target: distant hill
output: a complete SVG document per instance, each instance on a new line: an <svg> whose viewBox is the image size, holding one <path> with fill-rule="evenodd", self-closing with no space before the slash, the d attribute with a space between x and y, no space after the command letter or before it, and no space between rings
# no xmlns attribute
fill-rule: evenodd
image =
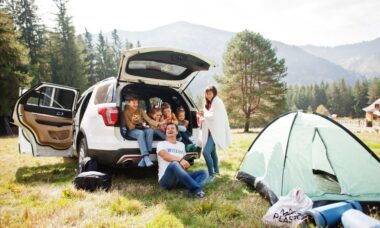
<svg viewBox="0 0 380 228"><path fill-rule="evenodd" d="M342 67L327 60L316 56L309 53L296 46L288 45L280 42L272 41L273 46L277 49L277 56L285 59L288 70L288 74L285 80L290 84L308 84L321 81L330 82L343 78L345 78L346 82L353 84L357 77L355 73L346 70Z"/></svg>
<svg viewBox="0 0 380 228"><path fill-rule="evenodd" d="M235 34L235 33L212 28L200 25L197 25L185 22L177 22L150 30L141 32L133 32L117 30L123 42L127 39L135 45L139 39L142 46L165 46L178 48L199 53L209 58L217 63L219 67L205 75L200 75L193 83L192 88L195 88L195 94L197 94L208 84L216 83L210 75L215 74L221 75L223 63L222 60L223 53L228 42ZM323 81L329 82L341 78L345 78L347 82L353 83L357 77L356 73L347 70L330 60L321 56L311 53L311 47L305 51L304 47L291 46L277 41L272 41L273 46L277 49L278 56L285 59L288 70L288 74L285 80L288 84L308 84ZM104 34L111 40L111 32ZM199 80L200 77L204 80Z"/></svg>
<svg viewBox="0 0 380 228"><path fill-rule="evenodd" d="M369 78L374 77L380 77L380 38L370 41L353 44L349 45L345 45L334 47L302 46L302 49L316 56L326 59L339 65L348 70L352 71Z"/></svg>

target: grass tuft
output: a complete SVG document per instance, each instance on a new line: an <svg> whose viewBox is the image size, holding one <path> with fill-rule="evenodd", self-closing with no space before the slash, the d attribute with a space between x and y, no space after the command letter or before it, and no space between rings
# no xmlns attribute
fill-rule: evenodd
<svg viewBox="0 0 380 228"><path fill-rule="evenodd" d="M202 201L197 205L195 207L196 214L197 213L201 215L206 215L208 214L215 209L215 204L213 200L206 199Z"/></svg>
<svg viewBox="0 0 380 228"><path fill-rule="evenodd" d="M67 188L62 191L62 197L69 199L78 199L82 200L82 199L86 198L86 192L81 190L71 189L73 188Z"/></svg>
<svg viewBox="0 0 380 228"><path fill-rule="evenodd" d="M185 226L179 221L181 220L178 219L174 216L170 214L165 213L161 213L156 216L155 217L152 222L146 225L147 228L154 228L169 227L173 227L180 228Z"/></svg>
<svg viewBox="0 0 380 228"><path fill-rule="evenodd" d="M122 215L126 214L135 215L141 214L145 207L143 203L137 200L129 200L123 197L119 197L115 202L111 204L111 210L114 214L118 215Z"/></svg>

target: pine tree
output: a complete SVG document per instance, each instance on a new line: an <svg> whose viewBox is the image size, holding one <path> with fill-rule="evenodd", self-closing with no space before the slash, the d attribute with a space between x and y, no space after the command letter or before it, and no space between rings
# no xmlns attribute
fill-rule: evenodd
<svg viewBox="0 0 380 228"><path fill-rule="evenodd" d="M117 72L117 68L119 64L121 54L122 46L122 42L121 42L118 34L116 29L114 29L112 33L112 39L113 43L112 48L113 54L114 72Z"/></svg>
<svg viewBox="0 0 380 228"><path fill-rule="evenodd" d="M371 84L369 88L368 95L369 103L373 103L376 100L380 98L380 78L374 78L371 82Z"/></svg>
<svg viewBox="0 0 380 228"><path fill-rule="evenodd" d="M133 48L133 43L128 41L128 39L126 39L125 42L125 50L128 50Z"/></svg>
<svg viewBox="0 0 380 228"><path fill-rule="evenodd" d="M2 117L9 111L16 101L18 97L19 88L28 84L30 80L29 76L27 74L27 66L29 63L26 47L19 41L19 34L15 31L15 27L11 15L4 9L0 9L0 73L0 116Z"/></svg>
<svg viewBox="0 0 380 228"><path fill-rule="evenodd" d="M89 86L91 86L96 83L96 74L95 70L96 58L91 32L90 34L86 28L85 31L85 47L83 52L85 57L84 56L85 73L87 77L88 85Z"/></svg>
<svg viewBox="0 0 380 228"><path fill-rule="evenodd" d="M98 36L98 41L96 49L96 72L97 76L96 77L98 81L102 80L108 77L114 76L117 72L115 71L113 59L112 51L110 47L104 37L101 31Z"/></svg>
<svg viewBox="0 0 380 228"><path fill-rule="evenodd" d="M51 57L52 68L55 67L55 69L52 69L52 80L54 83L72 86L79 88L82 90L86 87L87 84L83 68L85 67L80 57L80 53L76 43L75 30L72 24L71 19L68 15L66 5L68 1L66 0L54 0L58 9L57 17L57 21L56 34L52 34L51 38L54 42L52 44L53 52L56 52L51 54ZM52 55L56 54L56 57L52 56Z"/></svg>
<svg viewBox="0 0 380 228"><path fill-rule="evenodd" d="M353 107L354 111L353 117L357 117L356 118L360 117L364 117L365 113L362 109L368 105L368 82L365 78L361 81L357 80L355 83L354 90L353 89L354 105Z"/></svg>
<svg viewBox="0 0 380 228"><path fill-rule="evenodd" d="M21 36L19 37L20 41L24 43L29 50L28 55L29 53L30 62L29 71L33 76L32 85L42 81L50 81L50 68L48 62L48 51L46 46L45 29L41 22L41 19L37 15L37 7L34 3L34 0L11 0L7 2L7 8L11 11L16 25L16 29L20 32Z"/></svg>
<svg viewBox="0 0 380 228"><path fill-rule="evenodd" d="M224 100L230 115L244 123L244 131L248 132L250 125L253 120L259 122L269 119L283 111L286 105L286 89L285 84L281 81L286 72L285 61L276 57L276 52L272 47L271 42L263 37L259 34L246 30L239 33L228 43L227 48L224 54L224 76L216 79L221 83L221 94L229 97Z"/></svg>

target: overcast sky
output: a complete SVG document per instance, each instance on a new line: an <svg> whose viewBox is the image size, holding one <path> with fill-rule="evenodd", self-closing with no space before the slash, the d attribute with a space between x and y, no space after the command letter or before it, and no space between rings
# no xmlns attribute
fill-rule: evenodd
<svg viewBox="0 0 380 228"><path fill-rule="evenodd" d="M371 40L380 37L380 0L251 0L143 0L71 0L68 4L68 13L72 17L77 33L83 33L85 26L91 33L108 32L115 28L130 31L144 31L175 22L182 21L208 26L228 31L237 32L247 29L260 33L267 38L291 44L302 45L309 44L325 46L333 46ZM57 10L52 0L34 0L38 7L40 15L48 26L52 26L54 22L54 14Z"/></svg>

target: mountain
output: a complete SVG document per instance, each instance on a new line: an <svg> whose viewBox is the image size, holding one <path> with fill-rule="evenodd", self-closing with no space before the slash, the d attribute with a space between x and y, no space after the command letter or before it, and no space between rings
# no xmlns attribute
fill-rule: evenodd
<svg viewBox="0 0 380 228"><path fill-rule="evenodd" d="M194 94L199 94L206 85L215 83L214 79L209 76L215 74L222 75L222 69L223 63L222 56L227 44L235 34L235 33L185 22L177 22L147 31L139 32L134 32L118 30L119 35L122 41L127 40L135 45L139 40L142 46L164 46L178 48L198 53L207 57L216 62L218 66L212 71L205 74L200 74L190 87L196 90ZM308 84L321 81L330 82L337 79L345 78L347 82L352 83L356 80L357 75L330 61L312 54L299 47L289 45L276 41L272 41L273 46L276 48L278 57L285 58L288 73L284 80L289 84ZM111 32L104 34L111 41Z"/></svg>
<svg viewBox="0 0 380 228"><path fill-rule="evenodd" d="M339 65L348 70L352 71L369 78L374 77L380 77L380 38L370 41L347 45L343 45L335 47L303 46L301 48L309 53L320 57L328 60Z"/></svg>
<svg viewBox="0 0 380 228"><path fill-rule="evenodd" d="M330 82L343 78L350 84L354 83L357 77L355 73L347 71L342 67L338 65L334 64L323 58L318 57L309 53L305 51L299 47L285 44L280 42L272 41L272 45L277 49L277 56L285 59L288 68L287 72L287 76L284 80L289 84L308 84L321 81Z"/></svg>

